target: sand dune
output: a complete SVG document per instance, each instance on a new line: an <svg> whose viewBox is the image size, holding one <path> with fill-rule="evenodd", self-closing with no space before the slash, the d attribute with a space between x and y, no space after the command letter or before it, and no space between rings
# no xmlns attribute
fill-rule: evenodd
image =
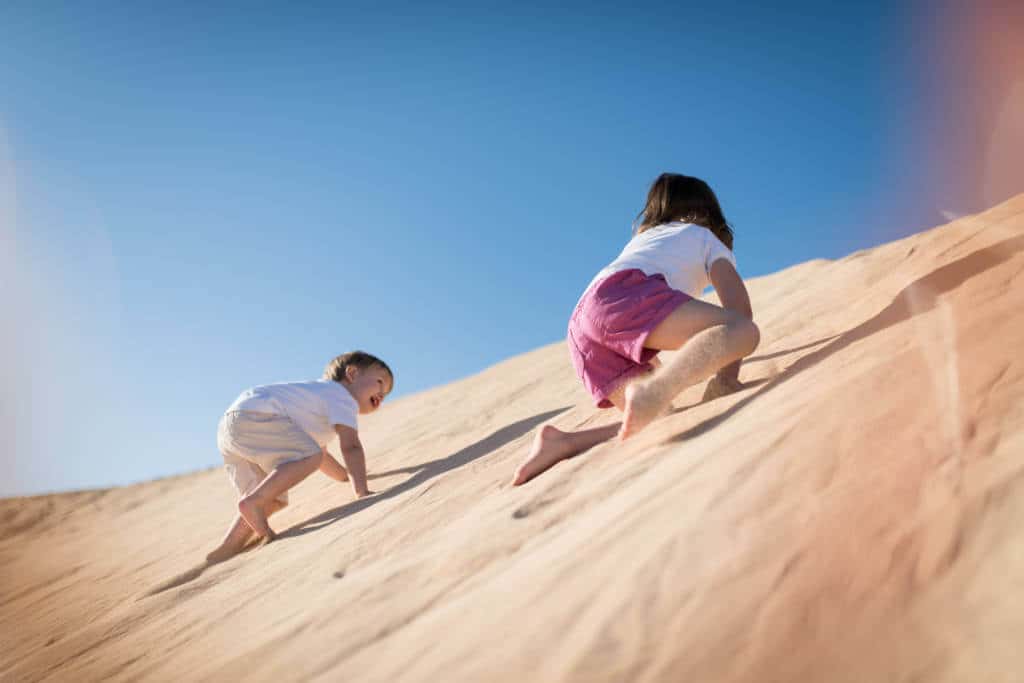
<svg viewBox="0 0 1024 683"><path fill-rule="evenodd" d="M507 483L534 430L546 420L564 429L613 421L614 411L595 411L577 383L562 342L514 358L467 379L395 402L363 422L375 497L354 502L348 489L316 475L292 492L292 506L273 520L281 540L209 568L200 563L232 515L231 487L219 469L117 489L0 501L0 680L110 680L631 681L1016 681L1024 674L1024 536L1024 314L1024 201L1023 195L979 215L836 261L813 261L749 283L763 341L742 375L751 385L739 394L700 404L701 386L677 398L675 411L629 442L605 444L517 489Z"/></svg>

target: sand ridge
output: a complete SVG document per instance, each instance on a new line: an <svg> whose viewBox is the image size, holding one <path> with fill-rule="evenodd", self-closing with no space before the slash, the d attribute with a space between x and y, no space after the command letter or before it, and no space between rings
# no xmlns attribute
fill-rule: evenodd
<svg viewBox="0 0 1024 683"><path fill-rule="evenodd" d="M704 403L698 386L677 398L674 411L625 444L606 443L517 489L507 484L535 429L546 421L566 430L614 421L614 412L594 410L573 373L562 341L510 359L478 375L388 404L362 425L374 497L353 502L349 490L316 474L292 492L293 505L273 520L281 540L213 567L200 562L232 515L231 486L218 469L116 489L0 501L0 677L5 680L238 679L330 680L759 681L1013 680L1024 667L1017 640L1024 631L1024 554L1017 530L1024 511L1024 316L1024 194L984 213L834 261L816 260L749 282L763 343L744 368L745 391Z"/></svg>

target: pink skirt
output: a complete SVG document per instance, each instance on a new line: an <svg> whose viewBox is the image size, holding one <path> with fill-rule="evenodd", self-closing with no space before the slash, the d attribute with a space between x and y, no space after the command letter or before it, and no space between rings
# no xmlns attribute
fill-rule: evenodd
<svg viewBox="0 0 1024 683"><path fill-rule="evenodd" d="M625 380L652 370L650 361L659 351L643 346L649 334L678 307L693 299L689 295L669 287L664 277L660 274L648 276L638 268L614 273L596 283L584 294L571 317L568 328L568 343L573 364L579 377L600 408L614 407L608 398Z"/></svg>

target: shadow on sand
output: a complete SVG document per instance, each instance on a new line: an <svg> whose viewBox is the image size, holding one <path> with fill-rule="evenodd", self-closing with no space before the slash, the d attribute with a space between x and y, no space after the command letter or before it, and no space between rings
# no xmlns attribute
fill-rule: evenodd
<svg viewBox="0 0 1024 683"><path fill-rule="evenodd" d="M205 570L214 564L208 561L204 561L190 569L175 576L159 584L153 588L143 593L139 598L146 598L151 597L180 586L199 578Z"/></svg>
<svg viewBox="0 0 1024 683"><path fill-rule="evenodd" d="M707 403L723 398L732 394L727 394L721 396L707 397L706 395L699 400L689 404L673 408L666 413L666 415L675 415L692 409ZM739 391L743 391L766 384L774 378L763 378L761 379L744 382L742 387Z"/></svg>
<svg viewBox="0 0 1024 683"><path fill-rule="evenodd" d="M805 370L814 366L833 354L846 348L854 343L932 309L939 296L956 288L969 279L1009 260L1024 248L1024 234L981 249L937 269L904 288L885 309L858 326L840 335L824 347L797 360L759 390L738 402L722 413L706 420L668 439L667 443L683 441L703 434L734 415L759 397L768 393Z"/></svg>
<svg viewBox="0 0 1024 683"><path fill-rule="evenodd" d="M293 526L277 536L281 540L302 535L322 528L367 508L381 501L393 498L447 472L467 464L497 450L512 441L528 433L542 423L568 410L568 406L529 417L502 428L490 435L451 455L414 466L376 473L373 478L402 473L414 473L411 477L397 485L377 494L336 507Z"/></svg>
<svg viewBox="0 0 1024 683"><path fill-rule="evenodd" d="M404 473L415 473L409 479L376 495L354 501L327 511L293 526L278 535L278 540L300 536L324 527L384 500L395 497L440 475L478 459L498 449L529 432L538 425L568 410L568 406L520 420L498 430L487 437L451 455L414 466L376 473L372 478ZM196 580L209 568L221 562L204 561L144 592L139 598L148 598ZM252 541L238 555L248 552L261 544L257 541Z"/></svg>
<svg viewBox="0 0 1024 683"><path fill-rule="evenodd" d="M759 397L768 393L792 378L852 344L932 309L939 296L954 289L973 277L1007 261L1024 249L1024 234L979 250L935 270L904 288L885 309L858 326L840 335L789 350L750 358L754 361L783 355L830 341L826 346L799 359L771 380L760 382L762 388L741 400L723 412L671 437L667 442L679 442L701 435L733 416ZM524 435L538 425L566 411L566 407L524 419L500 429L489 436L449 456L410 467L378 473L374 477L405 473L415 473L408 480L379 494L337 507L296 525L279 535L281 539L299 536L321 528L371 506L379 501L395 497L453 469L469 463ZM197 579L212 563L203 562L144 593L143 597L155 595Z"/></svg>
<svg viewBox="0 0 1024 683"><path fill-rule="evenodd" d="M215 560L207 559L187 570L178 574L173 577L162 582L153 588L141 594L140 598L145 598L153 596L183 585L199 578L210 567L220 564L265 545L264 540L259 538L251 538L241 550L233 555Z"/></svg>
<svg viewBox="0 0 1024 683"><path fill-rule="evenodd" d="M819 346L835 339L840 335L832 335L800 346L770 353L751 357L744 359L744 363L749 363L761 361L783 356L799 351Z"/></svg>

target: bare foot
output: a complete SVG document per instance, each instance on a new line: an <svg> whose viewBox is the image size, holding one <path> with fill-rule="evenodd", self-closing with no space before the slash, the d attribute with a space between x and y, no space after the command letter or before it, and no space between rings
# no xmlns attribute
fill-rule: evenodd
<svg viewBox="0 0 1024 683"><path fill-rule="evenodd" d="M225 538L220 545L206 556L207 562L211 564L222 562L227 560L241 552L252 534L251 530L247 525L243 524L244 534L238 535L234 537Z"/></svg>
<svg viewBox="0 0 1024 683"><path fill-rule="evenodd" d="M237 554L243 550L247 542L253 534L252 530L246 521L239 515L235 519L223 538L220 545L206 556L208 563L222 562Z"/></svg>
<svg viewBox="0 0 1024 683"><path fill-rule="evenodd" d="M246 497L240 500L238 504L238 509L241 516L257 535L264 537L268 542L277 537L268 524L267 517L262 507L257 500Z"/></svg>
<svg viewBox="0 0 1024 683"><path fill-rule="evenodd" d="M623 423L619 433L619 439L624 440L638 433L667 408L658 392L645 382L633 382L625 389L625 406Z"/></svg>
<svg viewBox="0 0 1024 683"><path fill-rule="evenodd" d="M272 532L271 536L266 536L258 538L255 544L255 548L260 548L265 546L277 538L276 534Z"/></svg>
<svg viewBox="0 0 1024 683"><path fill-rule="evenodd" d="M245 545L244 540L241 545L228 544L227 540L206 556L206 561L211 564L222 562L238 554Z"/></svg>
<svg viewBox="0 0 1024 683"><path fill-rule="evenodd" d="M571 445L565 433L550 425L544 425L536 435L528 455L519 466L512 481L513 486L521 485L552 467L558 462L572 455Z"/></svg>

